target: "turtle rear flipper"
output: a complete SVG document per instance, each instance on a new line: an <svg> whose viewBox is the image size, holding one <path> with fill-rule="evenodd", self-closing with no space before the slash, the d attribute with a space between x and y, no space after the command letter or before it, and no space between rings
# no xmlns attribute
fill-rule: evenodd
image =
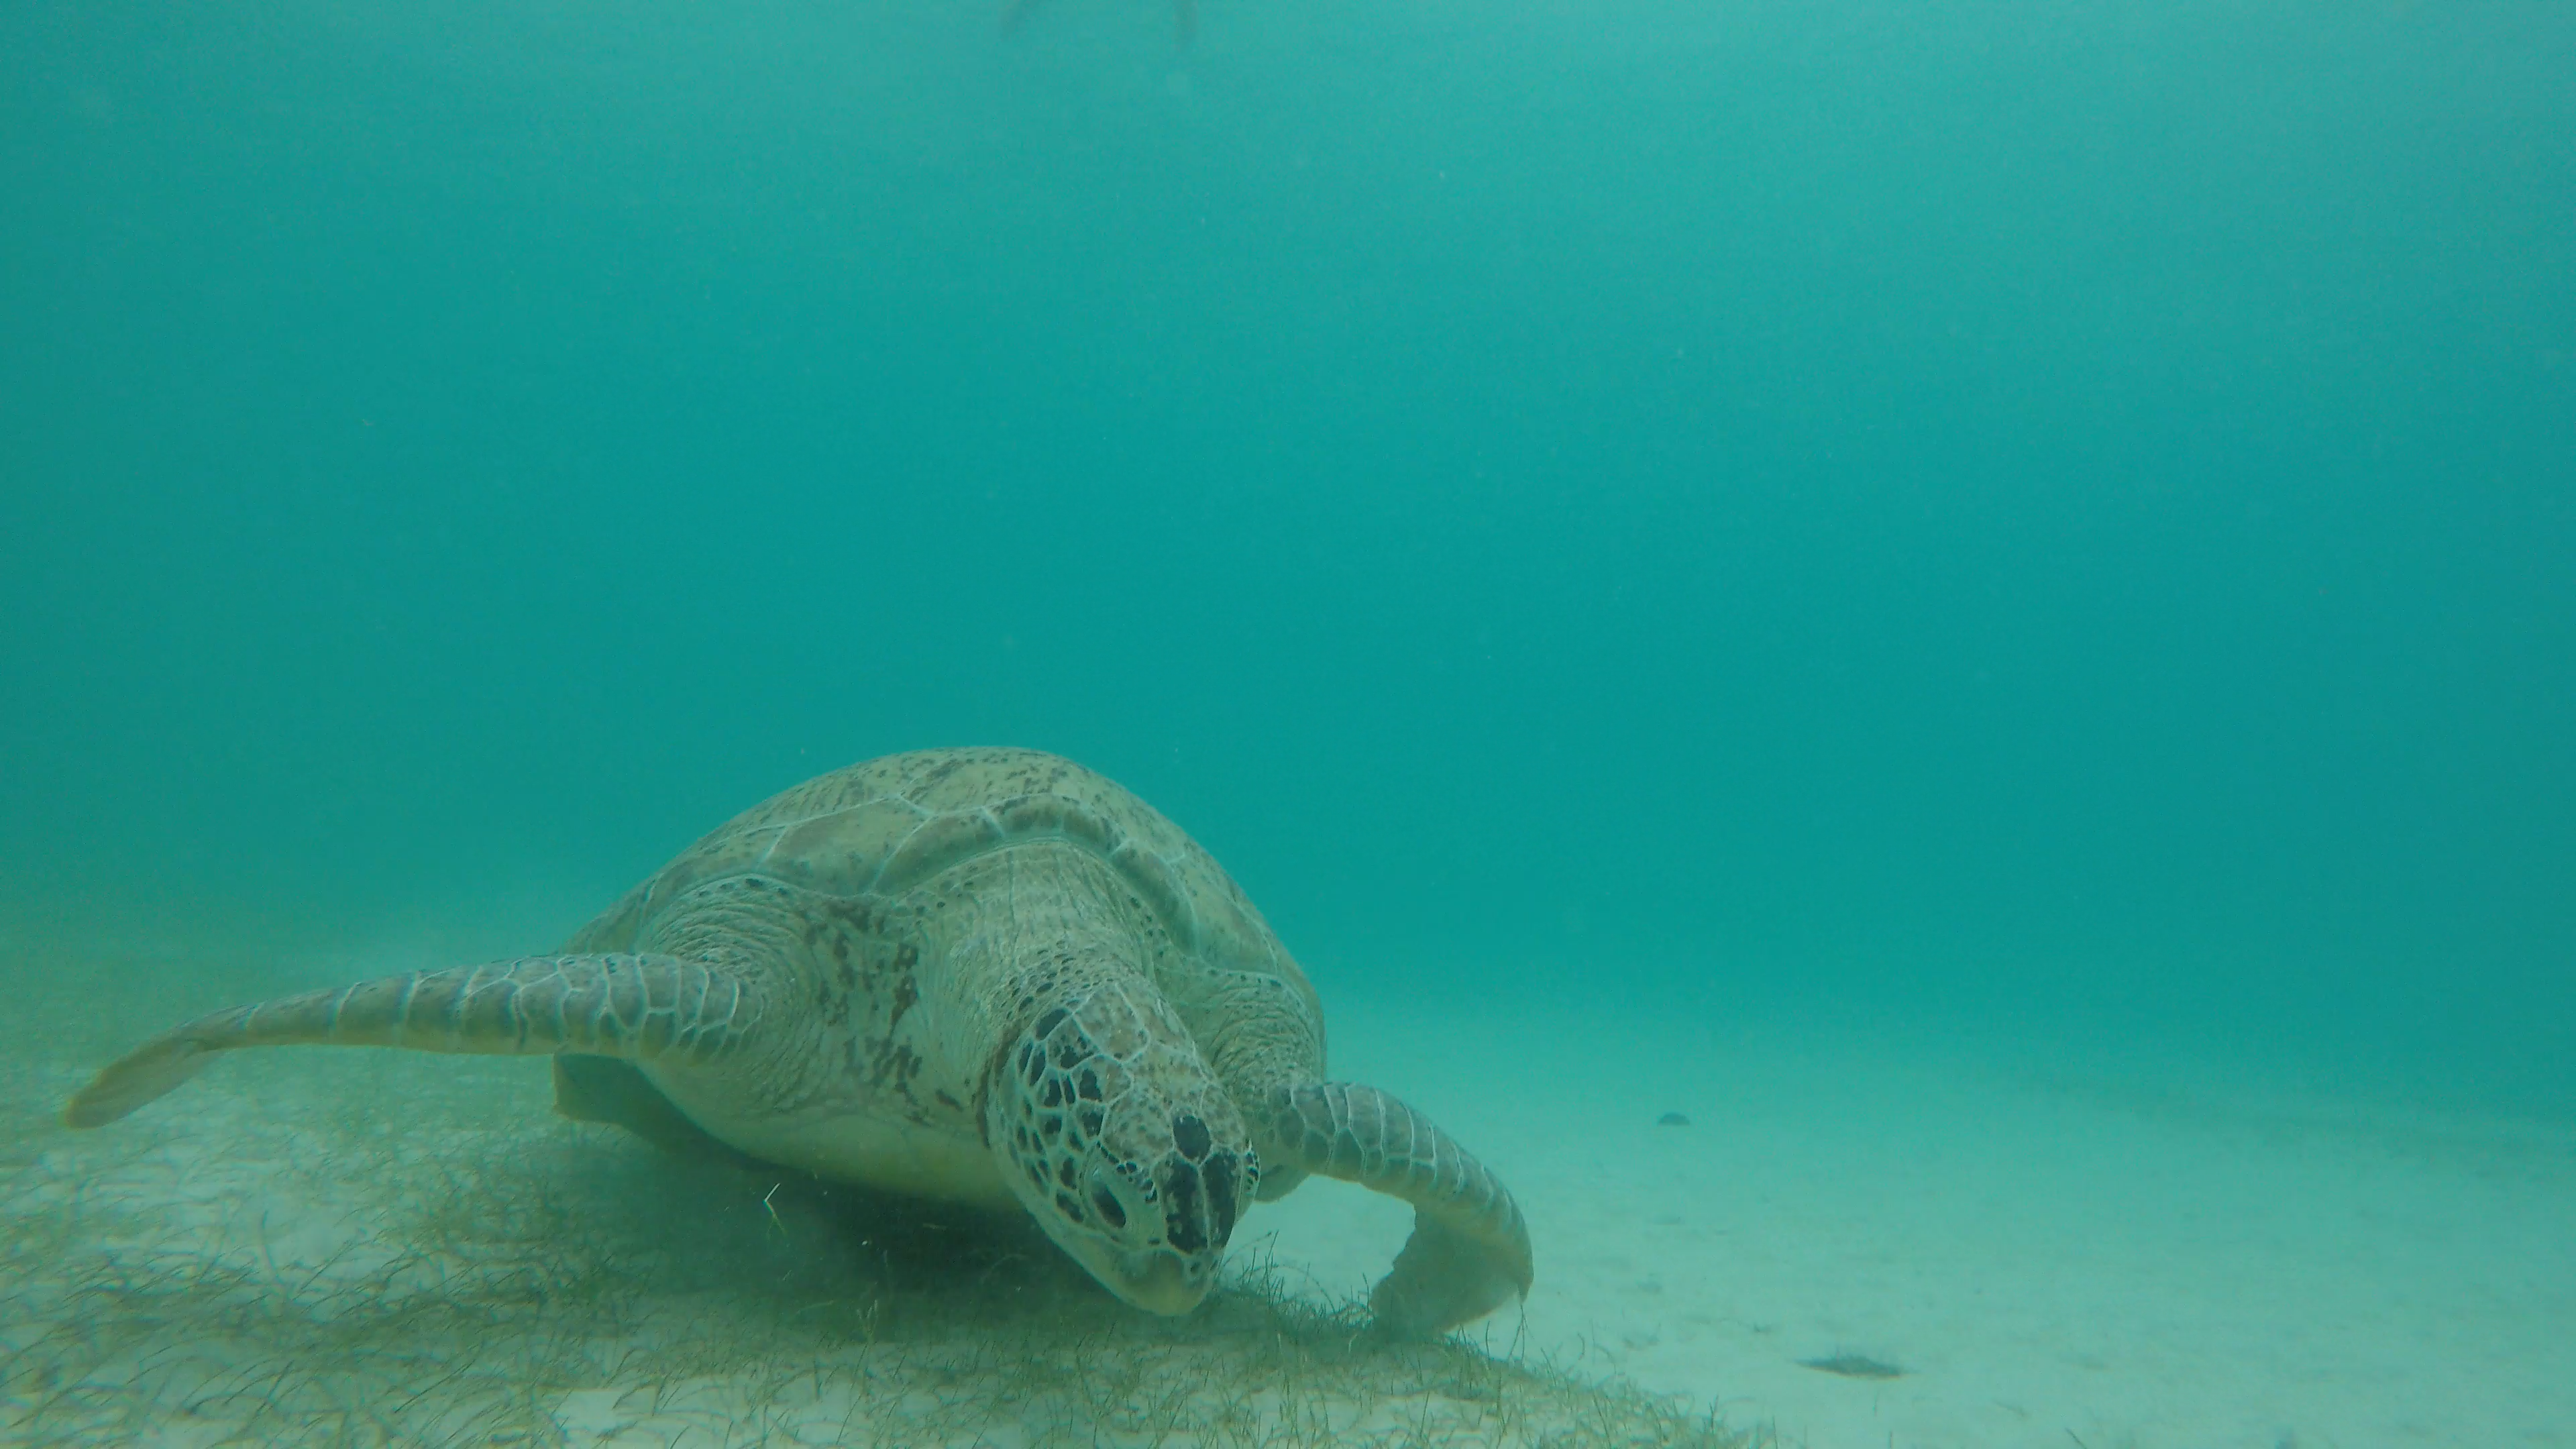
<svg viewBox="0 0 2576 1449"><path fill-rule="evenodd" d="M94 1128L117 1120L177 1087L226 1049L302 1044L380 1046L449 1053L522 1054L580 1053L636 1061L709 1062L725 1052L759 1013L749 984L700 963L666 955L601 954L528 958L384 978L223 1010L167 1031L107 1066L66 1104L65 1121L74 1128Z"/></svg>
<svg viewBox="0 0 2576 1449"><path fill-rule="evenodd" d="M1267 1152L1306 1171L1356 1183L1403 1199L1416 1207L1416 1228L1387 1276L1372 1290L1371 1303L1380 1330L1398 1338L1428 1337L1470 1321L1526 1295L1533 1281L1533 1261L1525 1219L1500 1179L1423 1114L1377 1088L1347 1083L1319 1083L1275 1090L1266 1102Z"/></svg>

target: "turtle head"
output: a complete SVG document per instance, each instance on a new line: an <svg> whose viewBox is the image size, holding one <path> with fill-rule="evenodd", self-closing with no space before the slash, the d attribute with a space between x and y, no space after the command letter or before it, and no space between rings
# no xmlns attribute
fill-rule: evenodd
<svg viewBox="0 0 2576 1449"><path fill-rule="evenodd" d="M1178 1314L1192 1310L1209 1292L1239 1212L1251 1202L1259 1170L1241 1114L1179 1024L1156 997L1117 983L1038 1004L997 1063L984 1108L987 1135L1014 1192L1052 1239L1122 1300L1155 1313Z"/></svg>

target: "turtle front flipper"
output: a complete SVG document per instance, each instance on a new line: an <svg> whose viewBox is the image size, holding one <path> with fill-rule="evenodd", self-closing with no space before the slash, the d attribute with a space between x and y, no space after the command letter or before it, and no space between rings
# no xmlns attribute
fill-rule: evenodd
<svg viewBox="0 0 2576 1449"><path fill-rule="evenodd" d="M1274 1089L1263 1105L1266 1151L1289 1164L1405 1199L1416 1207L1416 1228L1387 1276L1375 1287L1370 1300L1380 1329L1399 1337L1428 1337L1469 1322L1526 1295L1534 1278L1526 1221L1501 1180L1421 1113L1379 1089L1345 1082Z"/></svg>
<svg viewBox="0 0 2576 1449"><path fill-rule="evenodd" d="M758 996L751 983L702 963L668 955L598 954L527 958L383 978L220 1011L167 1031L107 1066L69 1101L64 1118L73 1128L93 1128L115 1121L180 1085L222 1051L247 1047L315 1044L398 1047L431 1052L536 1055L570 1052L639 1061L705 1064L724 1054L759 1016Z"/></svg>

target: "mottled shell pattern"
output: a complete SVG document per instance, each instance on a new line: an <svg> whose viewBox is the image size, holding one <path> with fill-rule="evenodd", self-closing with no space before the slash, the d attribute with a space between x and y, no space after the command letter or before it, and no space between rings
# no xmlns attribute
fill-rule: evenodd
<svg viewBox="0 0 2576 1449"><path fill-rule="evenodd" d="M1043 839L1070 842L1106 861L1163 929L1143 964L1212 1063L1226 1058L1226 1043L1240 1033L1265 1040L1311 1040L1311 1059L1291 1065L1318 1079L1324 1070L1324 1026L1320 1002L1307 978L1248 897L1214 858L1171 821L1125 788L1067 759L1029 749L934 749L887 756L815 778L763 802L709 833L599 917L566 946L573 952L629 951L655 906L708 881L749 874L766 875L826 896L897 898L980 855ZM1285 1020L1243 1022L1245 1012L1284 1013Z"/></svg>

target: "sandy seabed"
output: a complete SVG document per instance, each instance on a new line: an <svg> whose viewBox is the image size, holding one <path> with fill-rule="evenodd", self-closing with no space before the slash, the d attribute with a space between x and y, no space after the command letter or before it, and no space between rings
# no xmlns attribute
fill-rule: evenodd
<svg viewBox="0 0 2576 1449"><path fill-rule="evenodd" d="M1779 1032L1683 1013L1615 1009L1487 1016L1436 1035L1392 1010L1341 1013L1335 1071L1391 1078L1507 1174L1532 1218L1540 1268L1520 1342L1549 1354L1583 1345L1589 1363L1820 1449L1981 1446L1997 1449L2299 1449L2576 1445L2576 1125L2431 1111L2280 1088L2144 1053L2113 1064L1940 1033ZM1279 1253L1336 1286L1357 1281L1402 1235L1405 1217L1357 1194L1300 1194L1271 1213Z"/></svg>
<svg viewBox="0 0 2576 1449"><path fill-rule="evenodd" d="M1342 1184L1311 1183L1238 1229L1231 1288L1189 1320L1156 1321L1116 1306L1025 1229L669 1160L615 1133L551 1116L543 1062L312 1050L242 1053L125 1124L77 1135L52 1123L60 1097L121 1044L241 993L171 957L66 961L56 945L0 965L22 1001L0 1072L0 1444L225 1444L1806 1444L1821 1449L2245 1449L2576 1445L2576 1129L2289 1097L2170 1074L2094 1081L1929 1039L1779 1033L1646 1009L1507 1013L1336 1003L1334 1074L1387 1087L1426 1109L1511 1181L1532 1221L1540 1278L1529 1303L1441 1346L1378 1344L1355 1303L1402 1242L1409 1210ZM319 984L350 970L320 962L259 989Z"/></svg>

